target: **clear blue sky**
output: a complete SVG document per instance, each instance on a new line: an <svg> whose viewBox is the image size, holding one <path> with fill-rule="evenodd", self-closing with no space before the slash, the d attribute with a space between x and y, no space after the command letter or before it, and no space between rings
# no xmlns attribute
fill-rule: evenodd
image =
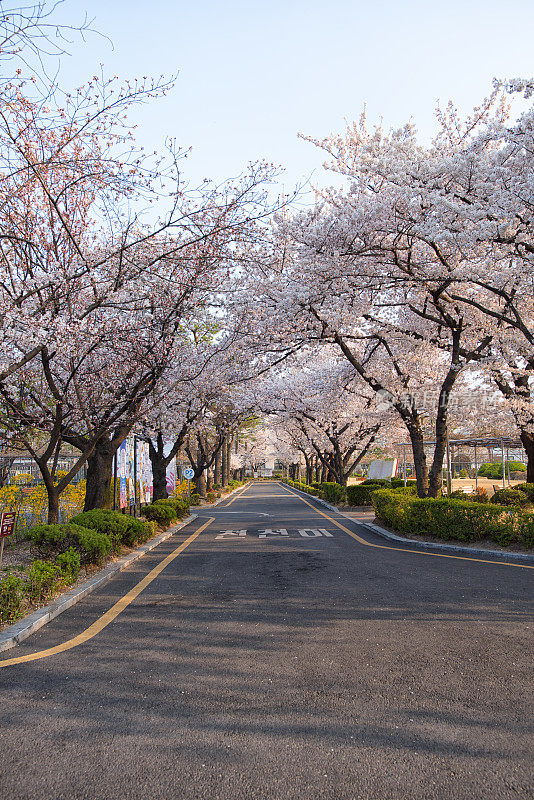
<svg viewBox="0 0 534 800"><path fill-rule="evenodd" d="M324 184L321 152L296 137L299 131L319 137L344 129L344 119L356 119L366 103L369 117L396 127L412 117L425 139L432 134L435 104L451 98L465 111L490 91L492 78L534 75L534 0L403 0L269 0L190 0L128 0L66 0L60 16L81 17L86 10L95 19L94 26L112 40L113 44L91 35L84 46L77 46L63 68L63 77L73 83L81 82L103 62L106 73L125 77L179 73L177 83L170 96L138 113L138 140L148 148L158 147L166 135L175 137L180 144L193 147L193 153L183 167L194 183L206 176L219 180L239 173L248 160L264 158L286 167L286 188L316 171L313 180Z"/></svg>

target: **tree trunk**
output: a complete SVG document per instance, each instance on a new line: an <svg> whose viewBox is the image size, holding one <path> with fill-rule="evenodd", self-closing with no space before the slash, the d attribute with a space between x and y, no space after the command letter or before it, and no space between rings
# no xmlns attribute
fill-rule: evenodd
<svg viewBox="0 0 534 800"><path fill-rule="evenodd" d="M428 471L426 457L424 449L424 441L422 431L420 425L413 424L408 427L411 442L414 461L414 466L416 474L417 488L418 496L422 498L427 496L428 492Z"/></svg>
<svg viewBox="0 0 534 800"><path fill-rule="evenodd" d="M46 487L47 491L48 505L48 518L47 520L48 524L57 524L59 521L59 493L56 486L51 485Z"/></svg>
<svg viewBox="0 0 534 800"><path fill-rule="evenodd" d="M207 492L212 492L213 488L213 482L214 484L213 478L211 470L207 471Z"/></svg>
<svg viewBox="0 0 534 800"><path fill-rule="evenodd" d="M305 462L306 484L309 485L313 482L313 472L311 459L308 454L304 452L303 454Z"/></svg>
<svg viewBox="0 0 534 800"><path fill-rule="evenodd" d="M166 499L168 496L166 474L166 466L163 459L157 458L154 460L151 453L151 462L153 477L153 501L161 499Z"/></svg>
<svg viewBox="0 0 534 800"><path fill-rule="evenodd" d="M527 455L527 468L526 481L529 483L534 483L534 433L521 430L520 437Z"/></svg>
<svg viewBox="0 0 534 800"><path fill-rule="evenodd" d="M166 476L166 471L169 461L169 457L164 457L164 444L162 434L158 433L156 440L156 447L151 438L149 441L149 454L153 477L153 500L166 499L168 496Z"/></svg>
<svg viewBox="0 0 534 800"><path fill-rule="evenodd" d="M197 478L196 481L196 486L198 494L203 498L206 498L206 474L204 469Z"/></svg>
<svg viewBox="0 0 534 800"><path fill-rule="evenodd" d="M110 509L112 504L113 459L121 442L114 444L107 438L102 438L97 444L87 461L86 491L84 511L102 508Z"/></svg>
<svg viewBox="0 0 534 800"><path fill-rule="evenodd" d="M225 436L221 449L221 482L223 487L226 488L228 484L228 464L226 456L227 452L227 440Z"/></svg>
<svg viewBox="0 0 534 800"><path fill-rule="evenodd" d="M229 477L231 473L231 456L232 440L229 436L226 443L226 447L224 447L223 457L226 461L226 473Z"/></svg>
<svg viewBox="0 0 534 800"><path fill-rule="evenodd" d="M214 484L220 487L221 483L221 464L222 460L221 449L219 449L216 455L214 465Z"/></svg>

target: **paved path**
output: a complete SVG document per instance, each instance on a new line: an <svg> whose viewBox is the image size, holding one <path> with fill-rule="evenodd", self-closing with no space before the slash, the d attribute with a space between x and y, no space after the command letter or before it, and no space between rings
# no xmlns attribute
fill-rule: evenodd
<svg viewBox="0 0 534 800"><path fill-rule="evenodd" d="M0 795L3 800L119 800L207 800L276 799L382 800L527 798L529 794L530 739L527 700L531 691L532 621L527 612L534 574L529 568L394 549L357 524L319 507L275 483L255 484L214 510L202 510L199 518L86 600L66 612L3 658L32 658L0 668ZM177 555L177 549L211 518L210 524ZM174 552L159 575L150 572ZM102 618L112 606L121 613ZM147 586L135 589L142 578Z"/></svg>

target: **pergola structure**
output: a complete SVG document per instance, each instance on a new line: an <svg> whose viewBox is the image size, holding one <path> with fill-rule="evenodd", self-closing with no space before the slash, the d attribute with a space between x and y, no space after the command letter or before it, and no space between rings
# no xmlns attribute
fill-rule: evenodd
<svg viewBox="0 0 534 800"><path fill-rule="evenodd" d="M503 473L502 480L504 489L506 486L506 464L508 460L508 454L510 449L523 449L522 441L518 438L504 436L491 437L473 437L461 439L457 438L451 439L447 438L446 445L447 477L447 490L449 494L451 490L451 446L474 447L475 473L475 486L478 487L478 472L477 447L492 448L500 448L502 461ZM411 448L411 443L395 443L395 447L403 447L403 469L404 483L406 486L406 447ZM435 446L436 441L426 441L424 445Z"/></svg>

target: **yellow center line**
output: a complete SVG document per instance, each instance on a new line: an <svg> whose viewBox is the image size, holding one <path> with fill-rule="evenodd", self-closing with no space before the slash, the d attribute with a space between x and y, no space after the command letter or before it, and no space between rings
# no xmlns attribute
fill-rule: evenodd
<svg viewBox="0 0 534 800"><path fill-rule="evenodd" d="M235 500L240 498L249 487L247 484L242 490L232 497L232 498L226 505L222 506L220 506L225 508L232 504Z"/></svg>
<svg viewBox="0 0 534 800"><path fill-rule="evenodd" d="M316 508L308 501L299 495L286 489L289 495L296 497L309 506L318 514L327 519L340 529L363 545L375 548L414 554L428 556L458 560L464 560L473 562L516 567L527 569L534 569L532 565L521 564L510 562L487 560L477 558L457 556L410 549L377 544L369 542L359 536L325 513Z"/></svg>
<svg viewBox="0 0 534 800"><path fill-rule="evenodd" d="M138 595L176 558L216 519L211 517L207 522L202 525L171 553L167 556L127 593L122 597L105 613L85 630L73 638L53 647L33 653L0 661L0 667L29 662L64 652L88 641L99 633L127 608Z"/></svg>

